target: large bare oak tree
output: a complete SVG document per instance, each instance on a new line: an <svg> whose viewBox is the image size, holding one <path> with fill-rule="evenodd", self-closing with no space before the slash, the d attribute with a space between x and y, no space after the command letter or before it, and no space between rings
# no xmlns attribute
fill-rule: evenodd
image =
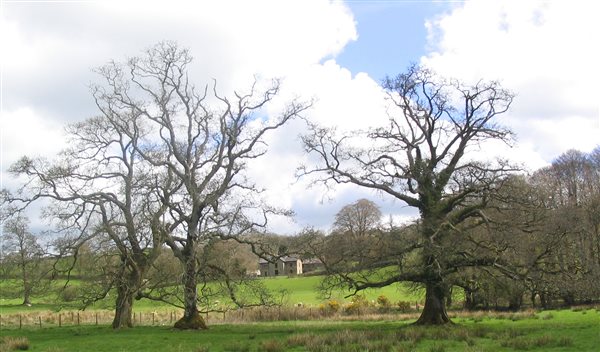
<svg viewBox="0 0 600 352"><path fill-rule="evenodd" d="M350 183L378 191L417 209L419 213L417 236L391 236L394 242L382 247L385 251L368 260L362 255L360 260L336 256L334 262L325 263L333 281L358 290L406 281L424 284L426 291L425 305L417 324L442 324L450 322L446 312L446 299L449 294L448 276L462 269L477 266L499 266L493 251L484 251L489 254L481 257L473 245L461 247L460 242L468 242L468 230L486 221L485 209L488 202L501 185L504 177L515 169L503 162L479 162L469 159L469 151L488 139L509 141L512 133L496 123L497 117L507 111L514 96L495 82L480 81L473 85L443 79L427 69L412 65L406 73L384 80L383 87L391 104L388 126L341 136L334 130L312 125L311 132L303 138L306 152L318 156L319 163L301 168L301 174L314 174L325 183ZM356 135L368 139L368 143L355 142Z"/></svg>
<svg viewBox="0 0 600 352"><path fill-rule="evenodd" d="M267 133L278 128L307 109L311 105L295 101L288 103L278 116L268 116L265 109L279 92L281 83L275 81L263 88L257 80L246 93L234 92L231 98L218 92L216 82L199 89L190 81L188 71L192 58L187 51L170 42L163 42L148 50L145 56L131 59L125 64L111 63L100 71L105 79L104 85L96 87L95 98L103 115L134 116L141 118L150 132L144 144L134 146L143 161L171 182L156 183L161 205L167 208L168 215L162 226L166 235L164 241L183 265L183 297L184 317L174 325L180 328L204 328L205 324L198 312L198 276L202 260L199 256L199 247L208 245L211 241L231 239L248 243L244 236L266 226L269 214L279 212L262 203L259 196L260 190L244 174L247 164L252 160L265 154L267 145L265 139Z"/></svg>

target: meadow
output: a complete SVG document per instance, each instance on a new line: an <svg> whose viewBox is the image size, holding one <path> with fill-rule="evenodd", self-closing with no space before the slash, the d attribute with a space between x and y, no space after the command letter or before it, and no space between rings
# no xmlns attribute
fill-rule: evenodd
<svg viewBox="0 0 600 352"><path fill-rule="evenodd" d="M468 351L597 351L600 344L600 310L591 308L585 309L514 313L455 313L454 325L441 327L411 327L412 317L402 320L383 316L378 320L351 320L295 321L212 325L208 331L177 331L169 327L145 326L115 331L107 327L87 326L51 328L2 329L0 351L9 351L19 347L32 351L62 352L77 351L180 351L200 352L209 351L382 351L427 351L431 352Z"/></svg>
<svg viewBox="0 0 600 352"><path fill-rule="evenodd" d="M304 276L260 278L268 290L275 292L285 292L283 302L284 306L294 306L298 305L315 307L329 300L335 300L343 304L350 301L350 298L346 298L352 291L335 290L330 297L325 297L318 289L321 276ZM0 314L33 313L47 311L63 311L76 310L80 305L76 302L63 302L55 292L49 292L44 295L33 297L31 307L21 306L22 298L0 299ZM373 301L383 294L393 302L402 301L415 303L423 300L424 296L423 291L418 289L414 290L407 285L401 284L397 284L382 288L366 290L360 293L368 300ZM135 302L134 312L146 312L168 310L173 310L173 307L165 303L152 301L145 298ZM111 309L114 304L113 297L109 297L86 309L89 310L102 310ZM56 291L65 283L57 281L54 285ZM70 284L78 286L77 280L71 280Z"/></svg>
<svg viewBox="0 0 600 352"><path fill-rule="evenodd" d="M442 327L418 327L410 325L419 315L414 304L422 303L423 293L403 284L364 292L361 306L356 310L344 291L333 292L332 297L323 297L317 290L320 277L281 277L264 279L265 286L273 290L286 290L287 297L282 307L253 309L209 314L208 319L209 331L180 331L170 328L181 312L168 305L145 300L137 301L135 305L135 328L115 331L108 327L112 318L111 301L107 299L84 311L77 310L77 303L58 302L55 292L34 298L32 307L21 306L19 299L5 299L0 302L0 351L22 350L56 352L79 351L271 351L424 351L437 352L460 351L598 351L600 344L600 307L590 307L547 311L499 312L465 312L458 310L449 311L455 324ZM380 295L389 298L390 306L385 310L375 302ZM396 302L404 302L411 305L401 310ZM461 292L454 292L458 302Z"/></svg>

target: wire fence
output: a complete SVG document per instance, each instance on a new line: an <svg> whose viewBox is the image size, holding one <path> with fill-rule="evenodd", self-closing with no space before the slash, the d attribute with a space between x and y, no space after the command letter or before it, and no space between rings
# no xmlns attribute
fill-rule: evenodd
<svg viewBox="0 0 600 352"><path fill-rule="evenodd" d="M333 319L340 320L376 320L399 319L411 319L418 317L418 311L414 309L409 312L401 312L393 310L385 311L371 307L365 307L352 312L334 311L317 307L257 307L219 312L201 313L207 324L227 324L276 321ZM89 325L110 325L114 317L114 310L92 310L90 311L36 312L0 314L0 328L38 328ZM171 326L184 315L182 310L159 310L155 311L142 311L134 312L132 317L134 326Z"/></svg>

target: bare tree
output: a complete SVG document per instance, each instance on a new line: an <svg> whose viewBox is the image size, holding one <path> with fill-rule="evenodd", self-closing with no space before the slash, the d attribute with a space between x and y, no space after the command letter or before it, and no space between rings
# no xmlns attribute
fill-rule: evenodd
<svg viewBox="0 0 600 352"><path fill-rule="evenodd" d="M35 235L29 231L29 219L20 214L18 214L4 221L1 239L2 249L2 264L5 268L9 267L13 267L16 271L5 272L5 280L16 279L19 283L19 291L23 299L23 305L31 305L31 297L35 290L40 291L40 289L47 288L46 279L50 277L51 265L44 266L44 256L45 252Z"/></svg>
<svg viewBox="0 0 600 352"><path fill-rule="evenodd" d="M308 108L308 104L293 102L277 117L266 118L265 108L279 92L279 82L275 81L267 88L259 89L260 82L256 82L247 93L234 93L233 99L220 95L215 84L199 90L189 81L188 68L192 58L187 51L170 42L163 42L149 49L144 56L130 59L126 64L111 63L100 71L105 79L105 85L96 87L95 96L102 113L143 118L151 132L146 144L136 144L135 149L143 160L172 182L158 182L160 203L168 210L165 242L183 265L183 297L184 315L175 327L196 329L206 327L197 308L198 296L197 288L199 267L198 248L216 238L244 241L243 237L258 228L264 228L269 214L279 212L262 204L258 196L260 192L243 174L248 162L266 153L265 134L278 128Z"/></svg>
<svg viewBox="0 0 600 352"><path fill-rule="evenodd" d="M403 281L422 283L426 289L425 306L416 324L442 324L450 322L446 312L446 298L449 293L448 275L465 268L481 266L499 266L498 255L490 250L484 257L468 237L469 229L486 222L485 208L490 199L513 168L502 162L486 163L469 160L468 155L470 148L487 139L509 140L511 132L495 124L495 118L508 110L514 96L495 82L481 81L472 86L439 78L429 70L414 66L405 73L385 80L383 84L392 107L388 126L371 130L365 134L357 133L340 137L332 130L312 125L312 132L303 138L306 152L319 157L319 164L301 169L302 175L317 174L324 183L351 183L381 192L418 209L420 216L417 226L419 235L411 244L403 242L402 234L390 235L396 238L395 244L389 240L383 254L368 261L344 260L326 265L336 283L348 285L356 290L384 286ZM352 140L357 135L368 138L369 147ZM393 269L380 271L375 275L363 274L376 267Z"/></svg>
<svg viewBox="0 0 600 352"><path fill-rule="evenodd" d="M145 274L158 254L165 230L160 220L166 209L158 199L168 199L171 195L156 190L155 184L170 184L169 175L158 175L146 164L141 163L137 147L145 133L139 117L134 114L118 115L108 110L103 115L67 126L70 147L60 153L56 160L32 159L25 157L10 167L10 171L26 179L23 187L10 198L11 203L26 206L42 198L53 201L46 211L47 217L54 221L61 230L69 234L62 240L61 251L70 258L77 258L78 248L87 241L103 235L112 242L120 260L114 274L95 298L88 297L88 303L104 298L113 287L117 290L115 314L112 326L118 328L133 326L132 314L133 300L142 287Z"/></svg>
<svg viewBox="0 0 600 352"><path fill-rule="evenodd" d="M365 199L360 199L355 202L345 206L336 214L333 226L335 231L347 233L357 236L364 236L371 230L375 230L380 223L382 214L377 205L372 201Z"/></svg>

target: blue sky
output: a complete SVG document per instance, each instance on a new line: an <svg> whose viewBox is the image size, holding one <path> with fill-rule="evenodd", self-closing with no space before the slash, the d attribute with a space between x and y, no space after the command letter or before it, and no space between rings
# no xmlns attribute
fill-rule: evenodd
<svg viewBox="0 0 600 352"><path fill-rule="evenodd" d="M118 61L138 54L158 41L172 40L189 49L195 60L192 66L193 81L200 86L217 79L224 95L248 87L253 77L281 77L284 81L281 99L299 97L316 100L308 116L313 122L343 130L362 129L384 125L388 119L379 82L387 75L397 75L413 62L427 66L444 76L466 80L495 79L518 94L514 104L501 121L515 132L518 138L513 147L491 144L483 146L473 156L501 156L522 164L529 172L545 165L570 148L588 152L600 142L598 47L600 30L593 1L544 1L330 1L326 0L196 1L174 0L169 2L146 0L105 0L85 2L3 2L0 23L2 38L1 186L14 190L20 184L5 170L22 155L52 158L65 146L64 126L97 114L88 86L99 79L91 70L113 59ZM275 220L272 224L274 232L293 234L305 226L314 226L327 231L340 207L364 197L375 200L386 213L401 221L414 212L401 202L353 187L342 186L327 190L316 187L310 178L296 179L295 170L299 165L311 161L303 154L298 135L306 131L300 123L293 123L269 136L269 153L248 167L248 175L267 190L263 196L274 205L296 211L295 221ZM34 228L45 229L47 221L38 217L39 212L31 212ZM275 114L278 108L275 104L269 112Z"/></svg>
<svg viewBox="0 0 600 352"><path fill-rule="evenodd" d="M388 75L393 76L401 72L412 63L417 63L422 55L426 55L427 37L425 21L438 15L449 9L450 3L426 1L348 1L348 5L354 15L358 33L358 40L348 44L343 51L336 59L339 64L349 69L353 73L366 72L374 79L379 81Z"/></svg>

